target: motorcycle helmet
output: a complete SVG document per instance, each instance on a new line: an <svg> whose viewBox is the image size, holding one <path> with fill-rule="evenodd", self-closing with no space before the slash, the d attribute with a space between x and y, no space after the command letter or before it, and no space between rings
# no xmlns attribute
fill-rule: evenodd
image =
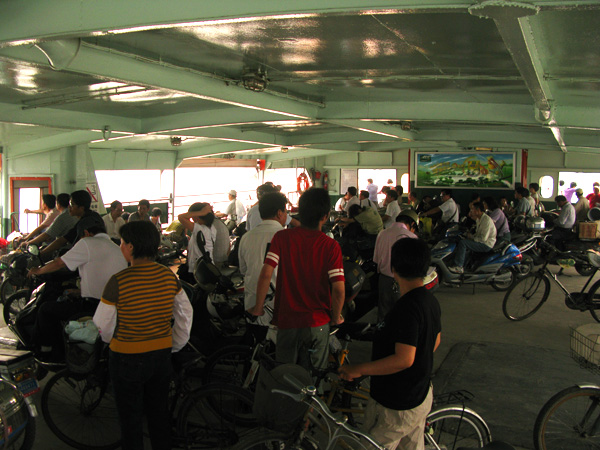
<svg viewBox="0 0 600 450"><path fill-rule="evenodd" d="M211 317L222 320L227 320L241 317L244 312L244 301L243 297L235 296L230 296L223 294L212 293L208 295L206 306Z"/></svg>
<svg viewBox="0 0 600 450"><path fill-rule="evenodd" d="M594 207L589 210L587 215L589 220L593 221L597 221L600 220L600 208L598 207Z"/></svg>
<svg viewBox="0 0 600 450"><path fill-rule="evenodd" d="M419 222L419 218L417 214L414 210L410 209L406 209L402 211L401 211L398 217L407 217L411 219L415 224L416 228L418 228Z"/></svg>
<svg viewBox="0 0 600 450"><path fill-rule="evenodd" d="M211 262L206 260L203 257L198 259L193 275L199 287L203 290L210 293L216 289L221 273L219 269Z"/></svg>
<svg viewBox="0 0 600 450"><path fill-rule="evenodd" d="M7 446L12 446L25 431L25 426L28 420L32 420L28 415L28 409L24 398L18 388L7 382L0 380L0 408L4 411L3 418L3 425L2 427L4 436L8 435Z"/></svg>

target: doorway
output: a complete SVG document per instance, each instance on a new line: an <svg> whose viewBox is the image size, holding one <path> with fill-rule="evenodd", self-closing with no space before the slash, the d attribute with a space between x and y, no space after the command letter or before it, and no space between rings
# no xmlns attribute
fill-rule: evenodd
<svg viewBox="0 0 600 450"><path fill-rule="evenodd" d="M37 227L43 220L42 214L25 214L24 209L37 210L41 209L42 199L42 195L52 193L52 179L49 177L10 177L11 231L19 231L24 233L28 233Z"/></svg>

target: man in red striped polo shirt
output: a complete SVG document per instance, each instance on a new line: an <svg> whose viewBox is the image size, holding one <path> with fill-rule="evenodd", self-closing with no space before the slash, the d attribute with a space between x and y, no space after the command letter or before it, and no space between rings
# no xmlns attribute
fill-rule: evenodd
<svg viewBox="0 0 600 450"><path fill-rule="evenodd" d="M310 370L321 370L327 366L329 325L341 324L344 320L341 314L345 294L344 285L343 258L339 244L321 231L321 227L327 221L330 208L329 195L325 189L311 188L300 197L299 203L300 227L279 231L274 235L258 280L256 305L248 311L257 316L264 315L264 303L273 271L278 267L274 307L273 323L278 327L276 357L279 362L299 364Z"/></svg>

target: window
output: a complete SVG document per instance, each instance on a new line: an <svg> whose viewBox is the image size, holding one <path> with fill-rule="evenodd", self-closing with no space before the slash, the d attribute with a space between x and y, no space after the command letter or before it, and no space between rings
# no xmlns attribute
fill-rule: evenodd
<svg viewBox="0 0 600 450"><path fill-rule="evenodd" d="M400 184L402 186L404 194L407 195L407 194L409 190L409 175L408 173L404 173L401 177Z"/></svg>
<svg viewBox="0 0 600 450"><path fill-rule="evenodd" d="M41 223L40 218L43 220L43 216L36 214L25 214L24 209L37 210L41 208L41 188L21 188L19 191L19 228L21 232L28 233L34 230Z"/></svg>
<svg viewBox="0 0 600 450"><path fill-rule="evenodd" d="M378 186L378 192L382 190L380 189L388 184L388 180L392 180L392 185L395 186L397 181L396 177L397 173L396 169L358 169L358 182L357 191L365 190L368 183L368 178L373 179L373 183ZM382 194L378 194L378 201L381 202L386 196Z"/></svg>
<svg viewBox="0 0 600 450"><path fill-rule="evenodd" d="M569 172L559 172L559 178L558 195L564 195L574 203L577 201L577 197L572 193L574 189L582 188L584 197L593 192L593 183L599 181L600 181L600 173Z"/></svg>
<svg viewBox="0 0 600 450"><path fill-rule="evenodd" d="M540 190L539 195L540 193L541 198L551 198L553 194L554 186L554 181L553 177L549 176L542 176L539 180Z"/></svg>

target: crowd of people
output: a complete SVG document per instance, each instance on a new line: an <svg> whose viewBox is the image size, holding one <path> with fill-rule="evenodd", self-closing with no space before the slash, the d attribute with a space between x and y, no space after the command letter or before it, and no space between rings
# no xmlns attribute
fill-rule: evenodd
<svg viewBox="0 0 600 450"><path fill-rule="evenodd" d="M171 448L166 407L171 352L181 349L189 338L193 314L190 303L182 288L182 280L194 283L193 270L201 258L217 265L227 264L232 229L246 226L237 248L240 272L244 277L244 307L256 320L248 323L248 331L257 342L263 340L271 328L277 328L276 360L283 363L297 363L314 372L327 368L329 328L344 323L345 281L342 251L339 242L321 232L331 213L330 195L325 189L311 188L300 195L297 220L288 213L289 201L272 182L257 187L257 202L247 212L234 189L228 193L230 203L224 212L214 212L209 203L195 203L177 217L177 228L188 234L187 262L176 276L171 270L154 262L161 237L161 209L152 207L147 200L140 200L136 211L125 218L122 202L114 200L104 218L90 209L92 199L87 191L43 196L41 209L30 213L46 214L43 221L21 244L46 244L40 255L50 259L57 249L67 246L68 250L39 268L32 268L27 276L45 275L64 269L79 270L81 292L53 292L61 300L43 303L35 327L36 354L41 360L52 360L60 352L61 324L75 314L92 315L101 337L110 347L109 361L125 448L141 448L143 415L147 416L155 448ZM441 333L439 302L422 285L431 259L428 245L418 237L420 220L433 220L439 228L460 221L460 206L455 200L451 189L442 189L438 199L410 192L403 203L403 188L390 182L380 190L371 178L363 191L351 186L333 208L338 216L343 235L361 234L371 243L379 274L378 322L381 326L373 344L373 361L343 367L339 375L347 380L366 375L373 376L366 429L391 450L401 443L406 448L416 448L423 432L424 419L431 406L431 374L434 350L439 346ZM535 182L528 188L516 187L513 199L473 196L468 215L476 229L457 246L455 265L449 269L460 274L470 252L488 252L500 241L511 242L510 219L520 216L533 217L544 211ZM600 205L599 184L594 183L594 193L583 198L583 191L575 186L571 194L577 201L574 206L562 193L555 198L559 212L551 238L561 241L588 209Z"/></svg>

